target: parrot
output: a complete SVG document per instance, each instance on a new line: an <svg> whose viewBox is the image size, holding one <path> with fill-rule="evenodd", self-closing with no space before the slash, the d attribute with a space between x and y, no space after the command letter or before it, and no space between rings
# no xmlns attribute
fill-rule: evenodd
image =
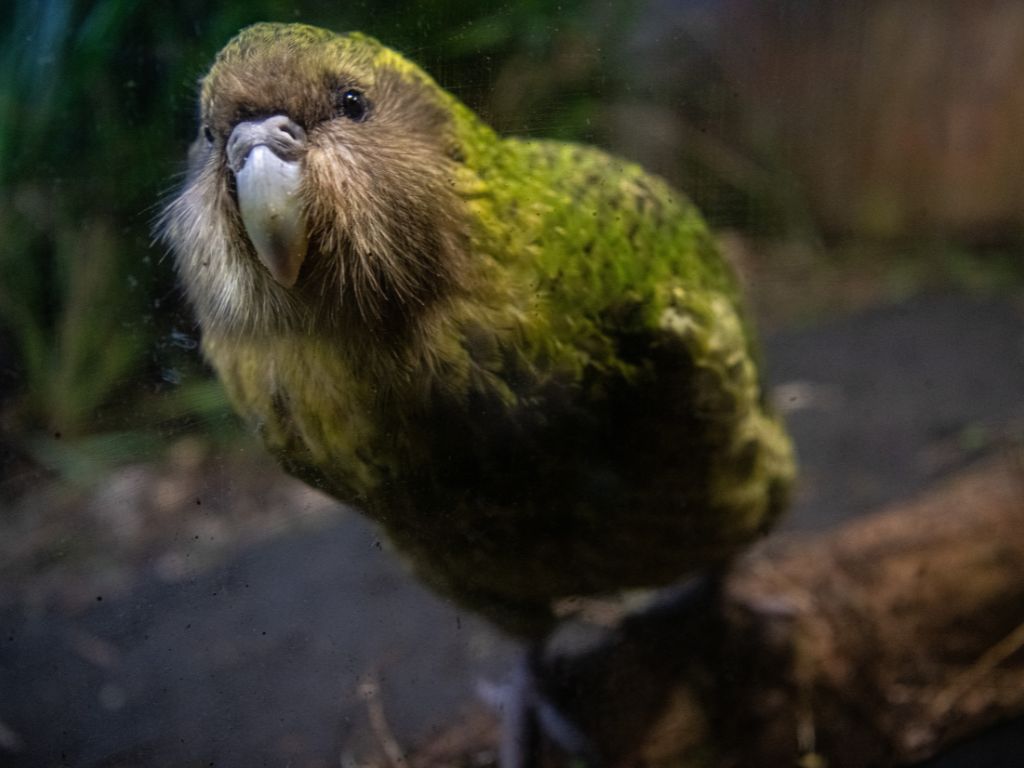
<svg viewBox="0 0 1024 768"><path fill-rule="evenodd" d="M796 471L793 447L764 387L757 342L737 278L694 204L660 178L593 146L502 136L411 60L362 32L339 33L301 24L258 23L242 30L221 49L200 85L198 133L189 150L186 177L162 211L158 224L200 328L202 354L219 377L232 404L286 471L361 511L378 524L417 576L434 589L527 643L543 643L558 624L558 601L668 585L729 560L772 527L786 506Z"/></svg>

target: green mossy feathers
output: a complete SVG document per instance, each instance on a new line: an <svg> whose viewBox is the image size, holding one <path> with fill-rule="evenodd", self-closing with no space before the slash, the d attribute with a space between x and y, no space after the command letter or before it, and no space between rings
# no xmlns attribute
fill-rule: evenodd
<svg viewBox="0 0 1024 768"><path fill-rule="evenodd" d="M203 86L203 120L222 133L241 115L287 110L310 134L305 191L312 231L310 251L295 289L286 293L258 271L224 190L229 175L214 150L200 156L178 201L168 209L166 231L204 330L204 350L233 400L291 472L364 510L380 523L426 581L517 633L539 636L550 627L553 599L667 584L701 567L718 564L770 527L783 508L795 470L789 439L765 403L754 345L734 278L695 207L661 180L593 147L500 137L405 58L363 35L339 35L298 25L261 25L245 30L223 50ZM354 82L367 93L373 112L356 127L333 114L320 90ZM359 280L381 300L359 303L350 287Z"/></svg>

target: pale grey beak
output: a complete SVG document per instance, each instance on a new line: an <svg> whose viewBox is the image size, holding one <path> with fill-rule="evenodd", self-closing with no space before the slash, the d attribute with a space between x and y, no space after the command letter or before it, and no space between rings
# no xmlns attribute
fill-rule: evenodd
<svg viewBox="0 0 1024 768"><path fill-rule="evenodd" d="M301 157L305 149L306 133L301 127L285 115L275 115L266 119L239 123L230 134L226 149L229 166L235 175L239 209L246 232L261 262L279 284L290 288L295 284L307 251L308 237L299 190L302 172Z"/></svg>

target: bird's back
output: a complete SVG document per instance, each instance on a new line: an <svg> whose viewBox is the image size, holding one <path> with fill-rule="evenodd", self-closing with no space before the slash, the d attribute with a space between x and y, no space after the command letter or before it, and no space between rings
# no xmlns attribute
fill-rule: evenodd
<svg viewBox="0 0 1024 768"><path fill-rule="evenodd" d="M742 314L736 282L694 207L659 179L597 150L572 144L504 140L499 155L480 175L488 191L471 200L474 252L490 261L504 288L495 295L513 304L487 323L505 329L495 334L477 328L470 309L462 344L479 370L476 387L435 390L427 406L401 424L424 461L409 466L375 505L392 535L431 582L493 614L538 610L553 598L669 583L700 567L721 562L770 526L782 509L793 472L791 447L783 429L766 408L750 329Z"/></svg>

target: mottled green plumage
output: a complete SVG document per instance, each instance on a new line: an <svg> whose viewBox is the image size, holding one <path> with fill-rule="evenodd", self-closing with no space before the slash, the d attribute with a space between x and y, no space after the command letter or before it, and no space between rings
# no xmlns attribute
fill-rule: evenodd
<svg viewBox="0 0 1024 768"><path fill-rule="evenodd" d="M540 635L550 627L553 599L669 583L702 566L719 563L769 527L780 512L794 471L788 438L765 404L752 341L734 279L694 206L659 179L593 148L552 142L502 139L406 59L362 35L341 36L299 25L260 25L245 30L226 47L203 84L203 122L218 138L194 151L190 180L165 215L165 228L204 331L203 348L235 403L289 470L364 510L382 525L425 580L518 633ZM233 202L221 146L235 121L278 112L289 115L309 133L302 191L310 249L295 287L277 285L253 256ZM358 125L331 111L328 93L355 83L373 109Z"/></svg>

